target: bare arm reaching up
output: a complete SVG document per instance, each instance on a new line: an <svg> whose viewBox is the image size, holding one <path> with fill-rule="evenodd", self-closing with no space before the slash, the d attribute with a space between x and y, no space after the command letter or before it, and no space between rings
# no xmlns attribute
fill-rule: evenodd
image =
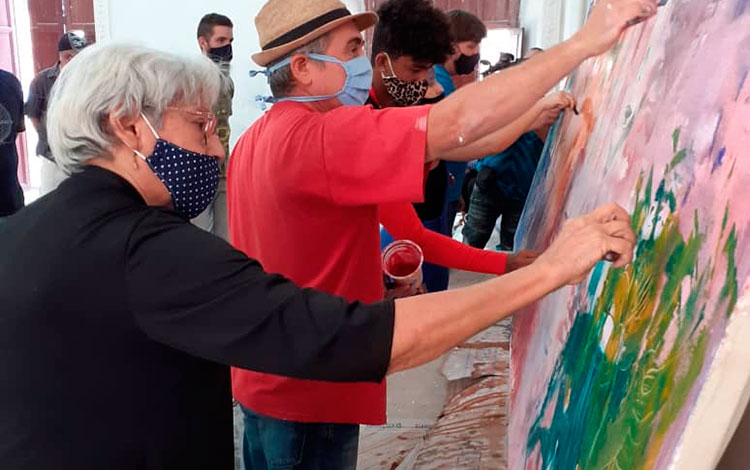
<svg viewBox="0 0 750 470"><path fill-rule="evenodd" d="M513 121L531 108L550 88L567 75L585 59L604 53L612 47L620 35L636 18L644 19L654 15L657 9L656 0L598 0L587 22L581 30L570 39L536 56L522 64L490 77L484 81L466 86L434 106L428 116L427 160L439 159L465 161L476 157L456 152L462 147L470 145Z"/></svg>
<svg viewBox="0 0 750 470"><path fill-rule="evenodd" d="M499 153L507 149L523 134L530 131L541 115L549 113L556 118L564 109L573 109L576 103L574 98L566 92L557 92L546 97L539 101L526 113L506 126L482 138L451 153L451 159L475 159Z"/></svg>

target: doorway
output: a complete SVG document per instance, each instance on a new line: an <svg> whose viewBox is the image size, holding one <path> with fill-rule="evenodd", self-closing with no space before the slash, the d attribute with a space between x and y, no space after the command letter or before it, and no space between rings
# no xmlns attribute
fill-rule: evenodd
<svg viewBox="0 0 750 470"><path fill-rule="evenodd" d="M0 66L17 76L21 82L24 92L24 98L28 98L28 93L31 82L37 73L55 64L58 59L57 42L64 32L75 31L86 38L89 44L96 42L93 0L0 0ZM37 134L31 122L27 119L25 132L17 141L19 157L19 180L24 190L27 204L39 197L41 161L35 154Z"/></svg>

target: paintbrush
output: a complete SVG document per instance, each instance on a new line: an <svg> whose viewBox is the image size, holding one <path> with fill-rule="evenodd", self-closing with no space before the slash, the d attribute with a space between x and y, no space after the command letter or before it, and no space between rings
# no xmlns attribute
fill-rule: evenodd
<svg viewBox="0 0 750 470"><path fill-rule="evenodd" d="M612 262L613 263L618 261L620 257L620 255L613 251L610 251L604 255L604 261Z"/></svg>

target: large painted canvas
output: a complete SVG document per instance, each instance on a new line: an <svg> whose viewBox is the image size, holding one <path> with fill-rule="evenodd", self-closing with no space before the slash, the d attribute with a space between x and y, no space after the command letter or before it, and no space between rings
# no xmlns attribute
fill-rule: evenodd
<svg viewBox="0 0 750 470"><path fill-rule="evenodd" d="M750 0L668 0L654 19L630 29L612 52L584 63L568 83L579 104L580 115L567 114L550 136L518 234L520 247L541 249L548 245L564 221L613 200L633 212L632 224L638 236L635 262L618 271L601 262L584 283L557 291L515 318L512 345L512 392L509 435L509 469L514 470L710 470L717 461L748 399L750 379L750 210Z"/></svg>

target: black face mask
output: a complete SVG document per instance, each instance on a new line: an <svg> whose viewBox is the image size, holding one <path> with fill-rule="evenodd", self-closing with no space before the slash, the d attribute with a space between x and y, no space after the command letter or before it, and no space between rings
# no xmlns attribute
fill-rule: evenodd
<svg viewBox="0 0 750 470"><path fill-rule="evenodd" d="M475 69L480 60L479 54L468 56L462 53L456 61L455 64L456 73L459 75L468 75L474 72Z"/></svg>
<svg viewBox="0 0 750 470"><path fill-rule="evenodd" d="M226 45L218 48L209 49L208 54L209 58L213 61L217 63L228 63L232 61L233 57L233 52L231 43Z"/></svg>
<svg viewBox="0 0 750 470"><path fill-rule="evenodd" d="M424 98L417 104L422 105L435 104L444 99L446 94L442 93L441 94L435 97L429 98Z"/></svg>

